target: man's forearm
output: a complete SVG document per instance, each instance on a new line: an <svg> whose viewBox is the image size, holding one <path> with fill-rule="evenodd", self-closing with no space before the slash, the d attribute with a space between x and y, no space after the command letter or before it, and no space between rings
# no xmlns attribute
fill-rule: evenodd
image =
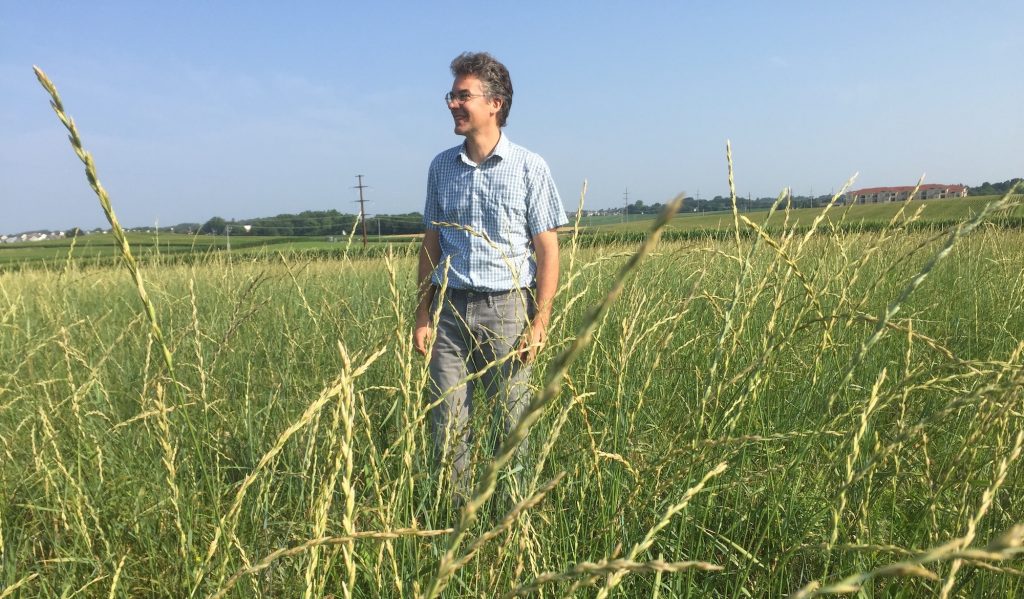
<svg viewBox="0 0 1024 599"><path fill-rule="evenodd" d="M421 323L425 323L429 318L429 312L435 291L431 281L432 275L440 257L440 246L437 232L428 230L424 237L422 246L419 255L417 280L419 300L416 311L416 320Z"/></svg>
<svg viewBox="0 0 1024 599"><path fill-rule="evenodd" d="M536 245L537 268L535 281L536 285L536 309L533 321L534 326L547 327L551 317L553 300L557 290L559 274L559 254L556 235L554 231L550 231L541 234Z"/></svg>

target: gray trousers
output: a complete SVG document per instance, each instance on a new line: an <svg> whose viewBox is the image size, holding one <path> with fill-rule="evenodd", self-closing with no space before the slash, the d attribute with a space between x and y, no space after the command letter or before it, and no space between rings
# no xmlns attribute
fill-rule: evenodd
<svg viewBox="0 0 1024 599"><path fill-rule="evenodd" d="M495 453L528 404L531 393L528 383L529 367L516 356L508 357L516 350L533 312L534 301L532 290L491 293L448 289L443 299L437 290L434 301L443 301L429 364L430 380L428 396L431 404L430 420L435 459L441 472L448 472L453 494L459 499L467 498L472 488L471 448L475 439L470 423L479 406L474 406L474 389L481 384L486 398L485 409L491 409L496 430L500 422L502 435L488 434ZM526 450L525 441L516 454L521 455Z"/></svg>

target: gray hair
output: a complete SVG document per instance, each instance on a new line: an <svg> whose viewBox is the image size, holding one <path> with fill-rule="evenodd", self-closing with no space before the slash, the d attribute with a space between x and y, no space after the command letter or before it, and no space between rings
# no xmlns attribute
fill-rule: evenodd
<svg viewBox="0 0 1024 599"><path fill-rule="evenodd" d="M453 76L474 76L480 79L486 95L490 98L502 98L502 104L497 116L499 128L505 126L512 102L513 90L509 72L505 66L488 53L484 52L473 53L465 52L456 57L451 63L450 67Z"/></svg>

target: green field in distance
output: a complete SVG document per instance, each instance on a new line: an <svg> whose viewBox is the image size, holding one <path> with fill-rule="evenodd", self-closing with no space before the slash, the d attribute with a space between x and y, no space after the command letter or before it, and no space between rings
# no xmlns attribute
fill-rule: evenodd
<svg viewBox="0 0 1024 599"><path fill-rule="evenodd" d="M885 225L903 208L905 220L920 212L918 219L923 222L948 223L968 219L999 196L980 196L961 199L914 201L904 207L904 203L889 203L832 207L826 217L832 223ZM115 258L119 254L116 242L110 234L93 234L81 236L74 240L66 239L0 244L0 269L30 266L63 264L70 258L80 263L101 262ZM227 239L222 235L194 235L163 233L128 233L127 238L134 255L142 259L157 257L170 257L186 254L198 255L218 253L227 251ZM353 255L361 252L362 241L358 236L349 245L346 237L280 237L235 235L230 240L232 253L315 251L344 253L347 247ZM625 221L622 215L582 216L579 223L583 233L641 232L649 227L656 215L630 215ZM685 205L668 227L668 231L728 230L734 226L733 214L728 211L705 213L694 212ZM801 208L788 211L788 226L808 226L825 208ZM367 239L371 245L410 243L416 235L371 236ZM780 208L766 225L771 229L787 224L787 213ZM742 212L748 218L762 227L768 214L766 210ZM1018 205L1010 215L1024 218L1024 206Z"/></svg>

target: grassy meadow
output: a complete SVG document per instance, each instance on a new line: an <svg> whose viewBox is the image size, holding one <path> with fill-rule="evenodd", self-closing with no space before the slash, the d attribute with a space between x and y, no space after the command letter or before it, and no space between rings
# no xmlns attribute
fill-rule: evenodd
<svg viewBox="0 0 1024 599"><path fill-rule="evenodd" d="M861 593L867 596L1017 596L1024 590L1020 457L1024 442L1024 233L988 208L955 225L924 225L910 203L879 226L843 229L822 213L801 221L789 210L755 219L733 214L732 230L678 237L657 245L664 218L639 245L628 230L590 244L576 232L562 240L563 276L547 345L533 370L536 393L523 417L497 449L480 433L473 450L478 485L464 506L455 506L428 453L425 361L411 349L410 320L416 298L409 242L359 254L193 252L190 260L136 260L75 127L51 82L37 70L125 255L121 268L74 257L0 271L0 597L577 597L738 597ZM475 410L475 430L488 430L489 409ZM511 460L518 443L529 436L529 449Z"/></svg>
<svg viewBox="0 0 1024 599"><path fill-rule="evenodd" d="M301 252L258 254L210 252L188 263L142 263L152 322L126 269L73 260L0 274L0 597L608 597L751 597L863 592L867 596L1022 596L1023 478L1020 471L1024 370L1024 232L981 222L977 227L914 229L909 211L876 230L854 233L790 219L769 233L762 212L728 235L663 242L623 280L622 292L596 318L638 244L624 241L584 247L573 234L562 238L562 277L549 344L538 359L524 471L494 468L483 436L475 448L480 491L466 509L453 511L431 463L424 405L425 363L411 348L415 261L402 246L392 255L314 259ZM521 496L507 491L516 476L526 483ZM474 414L479 431L489 425L487 409Z"/></svg>

